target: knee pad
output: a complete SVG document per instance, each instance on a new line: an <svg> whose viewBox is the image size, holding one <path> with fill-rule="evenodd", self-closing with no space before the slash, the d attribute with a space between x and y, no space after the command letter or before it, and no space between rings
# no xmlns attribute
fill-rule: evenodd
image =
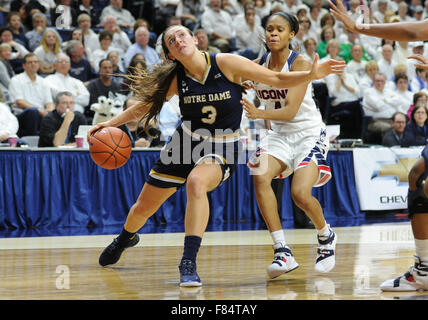
<svg viewBox="0 0 428 320"><path fill-rule="evenodd" d="M414 214L421 214L428 213L428 198L425 196L424 191L422 187L419 187L417 190L413 191L409 190L408 195L407 201L408 203L408 214L410 220Z"/></svg>

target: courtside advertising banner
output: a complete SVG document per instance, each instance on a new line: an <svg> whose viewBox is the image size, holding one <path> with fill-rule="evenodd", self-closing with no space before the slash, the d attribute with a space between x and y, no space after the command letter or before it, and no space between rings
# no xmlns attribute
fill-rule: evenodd
<svg viewBox="0 0 428 320"><path fill-rule="evenodd" d="M361 211L379 210L406 209L407 205L408 179L408 174L413 165L420 157L423 147L417 147L413 148L357 148L353 149L354 168L357 191Z"/></svg>

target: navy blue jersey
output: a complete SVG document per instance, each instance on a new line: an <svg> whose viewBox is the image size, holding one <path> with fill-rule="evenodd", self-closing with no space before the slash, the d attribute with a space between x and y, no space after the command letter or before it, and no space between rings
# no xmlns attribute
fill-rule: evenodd
<svg viewBox="0 0 428 320"><path fill-rule="evenodd" d="M427 176L428 178L428 144L427 147L426 145L422 151L421 156L424 158L425 162L425 172L423 174L423 178L424 180Z"/></svg>
<svg viewBox="0 0 428 320"><path fill-rule="evenodd" d="M178 69L177 76L177 80L179 96L179 104L183 122L189 127L188 123L190 120L191 130L205 129L209 130L211 134L216 134L215 129L231 129L235 131L239 129L242 116L242 106L240 103L242 96L241 86L229 81L219 68L216 62L216 54L204 53L207 60L207 67L205 73L205 77L201 82L185 74L184 66Z"/></svg>

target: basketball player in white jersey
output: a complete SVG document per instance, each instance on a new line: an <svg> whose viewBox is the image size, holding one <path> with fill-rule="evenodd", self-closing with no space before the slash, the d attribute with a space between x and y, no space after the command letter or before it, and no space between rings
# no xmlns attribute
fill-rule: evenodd
<svg viewBox="0 0 428 320"><path fill-rule="evenodd" d="M271 130L261 142L256 152L250 159L248 165L252 171L258 205L273 240L274 260L267 270L269 277L274 278L296 269L298 265L289 246L287 246L278 211L275 195L271 186L272 178L285 178L294 172L291 187L292 197L297 206L301 208L313 222L318 232L318 239L317 258L315 264L315 270L322 273L331 271L335 264L335 249L337 237L325 220L323 211L317 199L312 196L311 191L314 186L323 186L331 177L331 172L326 160L328 149L328 143L325 126L320 113L312 97L312 87L310 82L306 82L294 88L278 88L255 82L254 88L261 103L265 105L265 110L259 110L254 105L244 98L241 102L247 113L247 118L271 120ZM257 62L267 68L277 71L311 70L311 64L306 58L289 48L290 41L297 34L299 26L296 17L283 12L279 12L271 15L267 21L265 30L266 44L270 51Z"/></svg>

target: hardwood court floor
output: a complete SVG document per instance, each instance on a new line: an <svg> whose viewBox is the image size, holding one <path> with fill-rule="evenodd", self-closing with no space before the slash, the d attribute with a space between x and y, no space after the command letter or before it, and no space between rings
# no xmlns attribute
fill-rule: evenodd
<svg viewBox="0 0 428 320"><path fill-rule="evenodd" d="M178 282L179 276L177 267L182 253L183 234L141 234L141 242L134 248L128 249L114 267L103 268L98 265L98 257L104 247L110 243L114 236L80 236L0 239L0 299L41 299L54 300L95 299L160 300L165 299L232 300L259 300L272 299L303 300L332 299L337 300L428 299L428 292L416 293L382 293L378 287L381 282L404 273L413 262L414 249L412 232L408 223L395 223L364 226L335 228L338 237L336 269L326 275L313 272L316 253L316 238L314 230L286 230L286 236L301 267L274 280L267 279L266 270L272 259L271 239L267 231L244 231L206 232L198 258L198 272L204 285L200 288L180 289Z"/></svg>

